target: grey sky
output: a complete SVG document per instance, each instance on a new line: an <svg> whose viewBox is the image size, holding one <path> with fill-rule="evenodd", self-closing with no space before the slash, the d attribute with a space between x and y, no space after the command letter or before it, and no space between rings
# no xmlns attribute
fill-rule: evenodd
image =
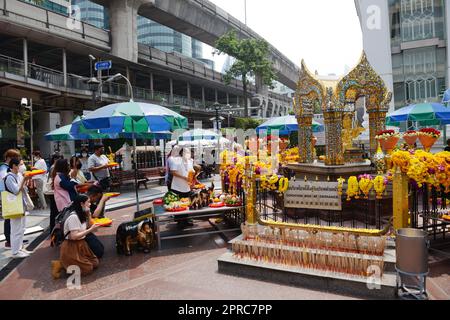
<svg viewBox="0 0 450 320"><path fill-rule="evenodd" d="M341 74L345 72L345 66L352 67L357 63L362 51L362 36L358 18L353 0L247 0L247 20L249 27L266 39L299 66L302 57L313 73L316 69L322 76L331 73ZM244 22L244 0L209 0L217 5L238 19Z"/></svg>

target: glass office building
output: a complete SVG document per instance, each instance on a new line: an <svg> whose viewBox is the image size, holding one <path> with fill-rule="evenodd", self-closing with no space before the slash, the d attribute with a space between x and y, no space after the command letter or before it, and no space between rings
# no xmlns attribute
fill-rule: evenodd
<svg viewBox="0 0 450 320"><path fill-rule="evenodd" d="M443 92L448 88L450 67L448 52L449 41L448 37L450 8L449 3L444 0L355 0L356 6L360 20L363 33L364 48L370 61L381 75L390 88L394 95L394 105L396 109L413 103L441 101ZM380 28L373 29L366 27L371 17L368 13L374 4L381 8Z"/></svg>
<svg viewBox="0 0 450 320"><path fill-rule="evenodd" d="M177 52L189 57L193 57L193 42L191 38L176 31L139 15L138 20L138 42L155 48L165 52Z"/></svg>
<svg viewBox="0 0 450 320"><path fill-rule="evenodd" d="M109 18L108 9L102 6L87 0L72 0L72 5L80 7L81 20L85 22L89 23L99 28L109 29Z"/></svg>

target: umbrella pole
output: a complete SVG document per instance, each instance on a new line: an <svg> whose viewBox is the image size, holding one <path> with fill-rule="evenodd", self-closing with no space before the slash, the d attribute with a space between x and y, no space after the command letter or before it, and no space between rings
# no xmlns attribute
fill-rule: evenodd
<svg viewBox="0 0 450 320"><path fill-rule="evenodd" d="M134 121L132 121L133 142L133 151L134 155L133 156L133 163L135 174L135 184L136 200L136 204L137 212L141 211L140 210L139 197L138 190L138 171L136 157L137 156L136 149L137 149L136 144L136 139L134 131Z"/></svg>

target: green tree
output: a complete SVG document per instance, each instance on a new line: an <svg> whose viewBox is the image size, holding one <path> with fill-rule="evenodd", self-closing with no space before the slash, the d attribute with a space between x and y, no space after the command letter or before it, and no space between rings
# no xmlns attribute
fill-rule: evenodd
<svg viewBox="0 0 450 320"><path fill-rule="evenodd" d="M236 119L236 123L235 125L236 129L241 129L245 130L252 129L256 129L262 122L262 120L260 120L249 118L238 118Z"/></svg>
<svg viewBox="0 0 450 320"><path fill-rule="evenodd" d="M236 59L235 63L230 68L225 75L224 80L226 84L230 84L232 79L241 77L243 84L245 117L249 117L248 106L248 90L249 78L257 75L262 78L263 84L271 86L276 77L273 67L273 63L269 58L269 44L265 41L261 39L238 39L235 29L227 33L218 39L216 43L216 48L215 52L218 54L228 54Z"/></svg>

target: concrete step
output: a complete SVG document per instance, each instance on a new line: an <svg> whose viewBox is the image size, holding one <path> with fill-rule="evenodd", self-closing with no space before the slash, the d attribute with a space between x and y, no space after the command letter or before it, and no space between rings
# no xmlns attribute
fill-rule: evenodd
<svg viewBox="0 0 450 320"><path fill-rule="evenodd" d="M334 274L317 270L266 263L235 258L232 252L227 252L218 259L218 271L223 274L249 278L281 284L306 288L348 295L354 297L358 297L376 299L395 299L396 287L396 274L392 272L385 272L378 287L371 289L370 282L366 278L360 277L355 277L343 274Z"/></svg>

